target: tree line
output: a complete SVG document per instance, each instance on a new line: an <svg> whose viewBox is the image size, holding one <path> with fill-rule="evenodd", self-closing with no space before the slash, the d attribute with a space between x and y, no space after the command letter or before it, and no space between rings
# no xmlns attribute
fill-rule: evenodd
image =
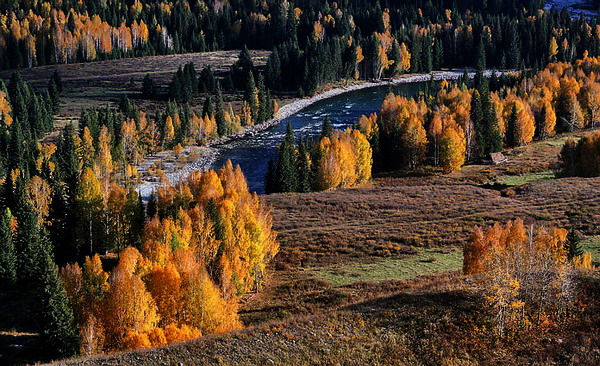
<svg viewBox="0 0 600 366"><path fill-rule="evenodd" d="M316 141L308 137L296 140L293 130L288 123L286 134L280 146L277 161L270 160L265 178L265 190L266 194L281 192L302 192L319 191L340 188L348 188L361 185L370 180L371 176L372 156L372 151L369 143L365 136L357 129L349 129L345 131L333 130L331 125L330 118L326 116L321 134Z"/></svg>
<svg viewBox="0 0 600 366"><path fill-rule="evenodd" d="M576 176L585 177L596 177L600 176L600 132L597 132L585 135L578 141L571 138L566 141L561 150L559 158L559 165L556 174L560 177L572 177Z"/></svg>
<svg viewBox="0 0 600 366"><path fill-rule="evenodd" d="M425 166L439 167L446 171L459 170L464 164L489 160L491 153L545 139L560 133L598 126L600 99L600 85L596 79L600 64L600 58L586 57L573 63L552 63L542 71L529 73L523 72L486 79L480 69L472 81L467 74L453 84L442 80L436 92L432 86L413 99L389 94L383 102L379 114L362 115L354 126L355 132L348 131L332 140L330 120L326 119L319 141L315 143L308 138L296 142L290 127L279 149L278 159L269 163L265 184L265 192L303 192L351 186L365 182L370 176L370 171L409 170L420 169ZM589 135L577 142L568 140L561 153L561 163L558 174L566 176L597 176L597 135ZM347 155L338 146L330 150L326 147L341 136L356 135L354 154ZM370 149L357 148L364 137L370 143ZM344 169L354 172L363 171L369 174L347 174ZM324 159L332 151L339 152ZM362 167L355 170L356 162ZM358 151L366 152L362 158Z"/></svg>
<svg viewBox="0 0 600 366"><path fill-rule="evenodd" d="M218 3L146 1L99 3L87 0L76 2L72 1L27 3L6 1L0 4L0 68L13 68L124 57L243 48L274 50L265 73L265 85L273 90L293 90L302 95L311 95L323 84L341 79L377 79L405 72L428 72L442 68L476 67L482 60L490 67L502 68L543 67L551 61L575 61L587 50L590 56L598 55L599 36L597 19L571 18L568 13L543 9L544 2L537 0L487 1L483 5L473 1L422 1L387 4L385 8L375 1L317 3L301 0L295 2L279 1L267 5L249 2Z"/></svg>
<svg viewBox="0 0 600 366"><path fill-rule="evenodd" d="M562 228L525 226L522 220L518 219L502 225L498 223L486 229L475 228L470 239L464 246L463 272L467 275L478 275L478 280L484 284L484 298L494 318L493 325L497 335L501 337L514 337L519 331L528 330L543 323L556 323L566 321L572 312L578 311L576 302L577 288L575 269L593 269L591 253L583 253L580 247L577 235Z"/></svg>
<svg viewBox="0 0 600 366"><path fill-rule="evenodd" d="M412 169L425 165L440 166L446 170L456 170L466 163L488 159L490 153L501 151L505 147L521 146L536 139L542 140L559 133L597 126L600 84L595 80L600 59L587 56L573 63L552 63L544 70L530 74L521 73L506 77L500 83L493 77L488 82L479 73L473 82L460 81L453 85L445 81L441 82L437 94L427 93L411 99L390 94L384 100L379 115L362 116L357 125L367 136L373 149L375 170Z"/></svg>
<svg viewBox="0 0 600 366"><path fill-rule="evenodd" d="M214 124L218 136L223 136L239 130L243 127L266 122L274 116L278 109L278 105L265 84L264 74L255 68L248 49L244 47L240 53L238 60L234 63L224 77L216 76L211 67L207 66L197 73L193 63L189 63L179 68L173 77L169 86L168 97L169 101L184 104L186 109L190 108L186 105L193 102L194 98L205 97L202 112L199 116L202 120L195 124L193 134L201 134L206 137L213 137ZM232 105L225 107L223 99L223 90L243 90L242 104L237 113L235 113ZM157 88L151 75L147 74L142 82L141 97L148 99L159 99ZM199 132L198 128L205 131ZM195 139L199 142L203 139ZM222 86L225 82L226 88ZM209 119L205 123L204 119Z"/></svg>

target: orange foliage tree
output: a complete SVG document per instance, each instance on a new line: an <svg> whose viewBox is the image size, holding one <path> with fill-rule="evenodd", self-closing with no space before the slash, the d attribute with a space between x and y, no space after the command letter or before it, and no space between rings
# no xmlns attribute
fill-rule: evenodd
<svg viewBox="0 0 600 366"><path fill-rule="evenodd" d="M87 257L82 269L78 264L70 264L61 269L60 274L80 328L82 354L90 354L105 351L152 347L199 337L203 334L224 332L242 327L237 312L237 297L245 292L258 289L263 279L266 265L278 250L269 209L256 194L251 194L239 166L234 168L229 161L220 171L192 172L187 180L175 186L165 180L158 191L159 214L146 223L140 251L130 246L121 251L118 265L109 273L103 270L103 264L98 255ZM108 215L116 223L123 209L125 190L113 183L108 194L109 206ZM98 188L81 197L82 205L101 198L101 192ZM91 169L84 171L86 184L98 183ZM364 140L360 148L370 148ZM113 223L113 230L123 230Z"/></svg>
<svg viewBox="0 0 600 366"><path fill-rule="evenodd" d="M320 190L326 190L341 187L353 187L364 183L370 180L371 176L372 158L372 149L365 135L358 130L347 129L343 132L338 130L334 131L331 137L324 137L318 142L319 158L317 168L316 184Z"/></svg>
<svg viewBox="0 0 600 366"><path fill-rule="evenodd" d="M480 278L484 284L485 298L495 318L496 330L501 337L509 331L531 326L544 320L558 320L563 319L567 311L572 307L574 298L574 263L568 260L566 247L567 239L567 230L559 228L526 227L522 220L508 221L504 226L496 224L484 231L480 228L474 229L471 240L464 245L463 272L468 275L481 274Z"/></svg>

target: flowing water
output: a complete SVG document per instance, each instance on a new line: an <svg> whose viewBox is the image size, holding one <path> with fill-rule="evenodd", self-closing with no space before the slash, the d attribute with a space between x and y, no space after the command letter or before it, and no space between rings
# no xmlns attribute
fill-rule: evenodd
<svg viewBox="0 0 600 366"><path fill-rule="evenodd" d="M304 135L314 136L320 133L323 121L328 114L330 116L333 127L337 129L344 129L354 124L361 115L378 112L385 96L391 91L398 95L413 96L425 88L426 82L398 84L394 86L387 85L353 91L318 102L285 119L279 124L268 130L254 136L231 142L218 148L218 156L212 167L214 169L220 168L227 160L231 160L234 165L239 164L247 179L250 190L259 193L264 193L264 179L269 159L277 157L277 148L285 134L288 123L292 126L297 138Z"/></svg>

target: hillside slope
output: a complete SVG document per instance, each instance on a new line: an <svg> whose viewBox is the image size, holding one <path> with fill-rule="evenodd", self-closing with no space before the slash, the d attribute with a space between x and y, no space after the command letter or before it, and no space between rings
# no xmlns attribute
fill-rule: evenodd
<svg viewBox="0 0 600 366"><path fill-rule="evenodd" d="M586 311L566 326L536 333L530 332L517 339L497 342L484 327L489 326L483 312L481 300L471 283L457 276L445 276L423 280L412 289L390 296L352 305L319 315L293 318L282 322L273 322L230 334L205 337L195 341L156 349L118 354L95 358L70 360L65 363L76 365L171 365L175 364L196 365L210 364L241 365L306 365L310 364L331 365L398 365L509 364L513 365L554 364L592 365L600 362L600 337L597 329L599 322L598 301L591 303ZM582 279L586 284L588 297L598 299L600 288L599 279L596 275ZM464 285L469 290L460 290Z"/></svg>

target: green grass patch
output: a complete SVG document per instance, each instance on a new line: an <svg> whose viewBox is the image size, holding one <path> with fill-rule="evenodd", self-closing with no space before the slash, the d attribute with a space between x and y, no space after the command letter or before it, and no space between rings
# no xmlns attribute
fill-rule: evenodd
<svg viewBox="0 0 600 366"><path fill-rule="evenodd" d="M600 266L600 235L595 237L589 237L581 241L581 245L584 251L592 253L593 262L595 266Z"/></svg>
<svg viewBox="0 0 600 366"><path fill-rule="evenodd" d="M563 146L566 141L570 138L574 138L571 136L563 136L553 139L544 141L544 144L548 146Z"/></svg>
<svg viewBox="0 0 600 366"><path fill-rule="evenodd" d="M538 180L555 178L554 172L550 170L545 170L545 171L512 176L510 175L500 176L498 179L498 183L503 185L510 186L519 186L524 184L533 182Z"/></svg>
<svg viewBox="0 0 600 366"><path fill-rule="evenodd" d="M461 269L463 260L462 250L456 249L451 249L446 251L436 250L424 250L417 254L401 259L384 259L376 262L366 263L347 264L317 268L309 269L317 277L329 282L336 287L348 285L359 282L380 282L388 280L404 280L414 278L418 276L438 273Z"/></svg>

